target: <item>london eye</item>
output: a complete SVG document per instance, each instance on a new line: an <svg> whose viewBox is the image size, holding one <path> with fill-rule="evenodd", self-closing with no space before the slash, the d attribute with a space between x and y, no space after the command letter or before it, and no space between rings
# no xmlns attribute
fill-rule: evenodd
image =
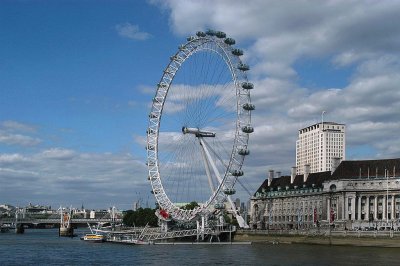
<svg viewBox="0 0 400 266"><path fill-rule="evenodd" d="M256 107L251 103L250 92L254 86L248 81L247 74L249 66L241 61L242 50L234 47L235 40L226 36L225 32L208 30L187 38L187 42L179 46L177 51L170 59L161 76L152 102L147 131L147 156L148 178L151 183L152 190L160 209L159 213L163 218L181 221L190 221L200 216L230 208L238 219L239 226L243 220L237 212L231 198L236 193L235 184L238 178L243 178L244 173L242 169L244 159L250 152L248 148L249 136L254 130L251 124L251 113ZM193 209L185 209L181 206L192 201L199 204Z"/></svg>

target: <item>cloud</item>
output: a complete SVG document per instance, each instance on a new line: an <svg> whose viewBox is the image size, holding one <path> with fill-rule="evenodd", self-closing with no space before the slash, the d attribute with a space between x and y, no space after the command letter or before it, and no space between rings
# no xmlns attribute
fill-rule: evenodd
<svg viewBox="0 0 400 266"><path fill-rule="evenodd" d="M268 169L274 169L287 175L295 162L295 144L299 128L321 121L321 111L326 110L325 120L347 124L347 159L399 158L400 148L398 119L400 114L400 33L400 1L269 1L263 0L245 1L233 0L211 1L152 0L169 18L169 23L172 32L181 37L209 28L222 30L237 41L235 47L244 49L245 54L240 58L251 67L248 77L255 87L251 92L251 98L257 109L252 113L252 123L256 131L250 135L250 155L246 158L244 168L245 176L240 180L254 189L258 187L266 176ZM145 162L126 154L85 153L61 147L47 149L31 154L13 152L0 154L0 193L5 200L12 200L18 194L34 200L46 202L50 194L53 201L65 204L91 202L96 198L100 207L115 199L104 199L102 195L114 195L116 201L132 202L133 190L138 190L147 196L149 189ZM0 144L21 146L38 146L45 138L36 137L36 127L9 120L0 124ZM312 62L311 79L320 80L325 75L344 80L343 85L317 84L311 88L302 83L302 62ZM169 96L170 107L166 106L164 119L169 115L178 114L188 97L178 85ZM140 31L139 26L127 23L114 26L120 36L136 40L147 40L152 35ZM168 148L168 144L183 135L163 132L167 136L161 139L160 148ZM145 136L135 135L134 140L144 148L146 141ZM139 90L154 95L154 88L143 86ZM320 64L322 60L332 73L323 73ZM344 78L334 73L342 70L347 73ZM191 94L192 100L200 100L201 95ZM215 90L213 96L221 96L222 90ZM17 182L9 182L18 176L22 180ZM137 105L136 101L128 105Z"/></svg>
<svg viewBox="0 0 400 266"><path fill-rule="evenodd" d="M34 126L18 122L16 121L8 120L2 122L1 125L2 128L7 131L15 131L22 132L20 131L27 132L36 132L36 127Z"/></svg>
<svg viewBox="0 0 400 266"><path fill-rule="evenodd" d="M10 120L0 122L0 144L4 144L8 145L28 147L36 146L42 142L42 140L36 137L30 136L26 134L31 134L36 133L36 127L34 126Z"/></svg>
<svg viewBox="0 0 400 266"><path fill-rule="evenodd" d="M45 203L53 206L68 205L79 206L83 203L90 208L102 208L119 203L121 208L128 208L135 199L132 193L139 192L143 195L151 194L147 178L147 171L144 161L136 159L129 154L93 153L82 153L77 151L58 148L53 148L29 155L16 153L0 153L0 192L3 201L23 205L32 202ZM107 194L113 194L115 197L103 197ZM14 193L9 193L10 189Z"/></svg>
<svg viewBox="0 0 400 266"><path fill-rule="evenodd" d="M2 143L8 145L28 146L36 146L37 144L42 143L40 139L24 135L8 133L0 129L0 143Z"/></svg>
<svg viewBox="0 0 400 266"><path fill-rule="evenodd" d="M71 150L58 148L51 148L53 149L46 150L42 152L39 156L43 158L49 159L60 160L70 160L75 157L75 152Z"/></svg>
<svg viewBox="0 0 400 266"><path fill-rule="evenodd" d="M119 24L115 26L115 28L120 36L134 40L144 41L145 40L149 39L152 35L146 32L141 32L138 25L134 25L129 23L125 23L123 24Z"/></svg>
<svg viewBox="0 0 400 266"><path fill-rule="evenodd" d="M12 164L16 163L29 161L29 159L24 156L20 154L0 154L0 163L1 165L8 164Z"/></svg>
<svg viewBox="0 0 400 266"><path fill-rule="evenodd" d="M150 2L158 6L169 15L171 30L179 36L191 35L198 30L214 29L226 32L228 36L237 40L235 47L244 48L245 53L241 60L250 64L249 78L255 85L251 98L257 109L252 114L252 121L255 131L250 137L250 146L251 154L245 159L245 176L254 187L265 178L267 170L273 168L288 174L295 161L295 144L299 129L321 121L321 111L326 110L325 120L347 124L347 159L368 159L371 154L376 158L388 158L399 157L398 121L400 114L400 48L400 28L396 26L400 23L400 1L268 1L263 0L249 1L160 1L155 0ZM343 86L324 84L309 88L300 83L301 77L299 71L301 61L313 62L313 72L310 76L317 80L321 79L318 61L324 61L333 71L342 70L349 72ZM325 73L335 78L335 73Z"/></svg>

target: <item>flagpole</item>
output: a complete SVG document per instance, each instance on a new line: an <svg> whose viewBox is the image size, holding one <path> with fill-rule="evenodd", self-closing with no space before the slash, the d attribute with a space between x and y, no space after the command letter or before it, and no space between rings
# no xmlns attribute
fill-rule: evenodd
<svg viewBox="0 0 400 266"><path fill-rule="evenodd" d="M388 170L385 169L385 171L387 182L387 188L386 203L386 220L388 223L388 196L389 186L388 179L389 175Z"/></svg>

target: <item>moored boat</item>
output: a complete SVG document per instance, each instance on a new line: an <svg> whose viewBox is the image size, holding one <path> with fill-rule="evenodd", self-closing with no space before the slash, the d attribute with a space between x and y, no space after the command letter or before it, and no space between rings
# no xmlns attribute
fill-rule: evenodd
<svg viewBox="0 0 400 266"><path fill-rule="evenodd" d="M96 234L90 233L92 234L87 234L80 238L82 239L80 240L84 240L85 241L98 243L99 242L104 242L105 240L105 236L100 234Z"/></svg>
<svg viewBox="0 0 400 266"><path fill-rule="evenodd" d="M104 242L106 239L105 240L105 235L98 233L98 231L94 231L91 227L89 223L88 224L88 228L90 229L91 233L88 233L81 237L81 241L82 240L90 242L96 242L96 243L100 242Z"/></svg>

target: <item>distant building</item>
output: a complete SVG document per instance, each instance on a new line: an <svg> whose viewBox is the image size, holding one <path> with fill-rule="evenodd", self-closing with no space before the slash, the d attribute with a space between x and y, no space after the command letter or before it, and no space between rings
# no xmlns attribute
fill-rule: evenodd
<svg viewBox="0 0 400 266"><path fill-rule="evenodd" d="M298 139L296 142L296 160L297 174L312 173L330 171L338 165L341 160L345 160L345 125L332 122L324 122L315 124L299 130Z"/></svg>
<svg viewBox="0 0 400 266"><path fill-rule="evenodd" d="M237 210L240 212L241 204L240 203L240 199L238 198L236 198L234 202L236 209Z"/></svg>
<svg viewBox="0 0 400 266"><path fill-rule="evenodd" d="M71 217L76 218L87 219L89 217L90 213L90 211L85 209L83 206L79 209L75 208L72 208L72 214L73 216Z"/></svg>
<svg viewBox="0 0 400 266"><path fill-rule="evenodd" d="M28 203L30 204L28 205L22 209L22 213L23 211L24 215L40 214L54 214L52 213L56 212L51 209L51 206L37 205L39 204L33 205L32 203Z"/></svg>
<svg viewBox="0 0 400 266"><path fill-rule="evenodd" d="M0 204L0 217L3 216L13 216L15 212L15 208L16 209L14 206L7 204Z"/></svg>

